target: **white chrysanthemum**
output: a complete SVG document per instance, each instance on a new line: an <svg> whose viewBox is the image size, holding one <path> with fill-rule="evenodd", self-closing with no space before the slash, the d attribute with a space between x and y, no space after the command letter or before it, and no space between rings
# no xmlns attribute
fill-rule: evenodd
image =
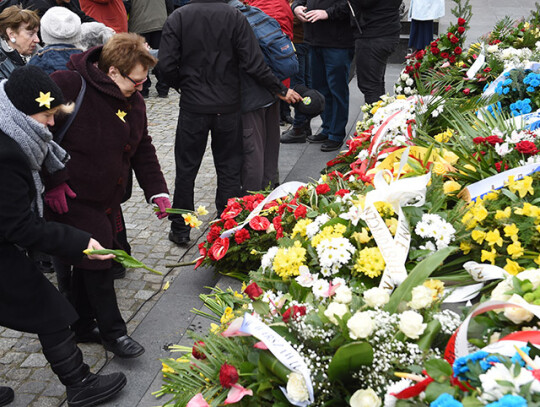
<svg viewBox="0 0 540 407"><path fill-rule="evenodd" d="M395 407L397 399L394 395L393 397L392 394L397 394L413 385L412 381L408 379L401 379L400 381L392 383L387 387L385 396L384 397L384 407Z"/></svg>
<svg viewBox="0 0 540 407"><path fill-rule="evenodd" d="M261 261L261 265L264 271L269 270L272 268L272 264L275 256L276 255L279 248L276 246L269 248L266 254L262 257Z"/></svg>
<svg viewBox="0 0 540 407"><path fill-rule="evenodd" d="M315 296L315 297L320 298L328 297L329 285L328 281L324 279L319 279L314 282L312 286L312 291Z"/></svg>

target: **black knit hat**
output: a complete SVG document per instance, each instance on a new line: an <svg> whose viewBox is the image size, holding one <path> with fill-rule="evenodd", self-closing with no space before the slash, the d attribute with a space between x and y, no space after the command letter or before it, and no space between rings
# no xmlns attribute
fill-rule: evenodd
<svg viewBox="0 0 540 407"><path fill-rule="evenodd" d="M31 115L51 109L64 103L64 98L60 89L52 79L42 70L36 66L26 65L15 69L10 76L5 84L5 93L16 108L27 115Z"/></svg>
<svg viewBox="0 0 540 407"><path fill-rule="evenodd" d="M303 85L296 85L293 89L297 92L302 96L303 100L300 102L293 104L296 109L304 115L313 117L319 115L324 111L325 105L325 99L323 95L315 89L311 89Z"/></svg>

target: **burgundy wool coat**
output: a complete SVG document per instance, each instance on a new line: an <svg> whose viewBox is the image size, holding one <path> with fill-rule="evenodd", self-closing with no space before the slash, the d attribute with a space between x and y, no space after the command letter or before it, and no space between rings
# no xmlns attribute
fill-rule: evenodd
<svg viewBox="0 0 540 407"><path fill-rule="evenodd" d="M48 219L71 225L88 232L106 248L117 248L115 241L120 204L127 184L130 168L134 170L136 177L148 200L153 196L168 191L147 126L146 108L143 97L137 92L127 99L114 82L94 64L98 61L102 47L95 47L85 52L72 56L67 66L70 71L57 71L50 76L62 90L66 100L76 101L81 85L80 76L84 77L87 87L80 110L60 144L71 156L64 170L47 177L45 183L47 190L65 181L78 196L74 199L68 199L69 212L61 215L46 209L46 215ZM87 269L105 269L111 267L111 260L95 262L85 259L75 266ZM149 205L148 212L151 217L152 211ZM61 128L62 123L58 123L56 127Z"/></svg>

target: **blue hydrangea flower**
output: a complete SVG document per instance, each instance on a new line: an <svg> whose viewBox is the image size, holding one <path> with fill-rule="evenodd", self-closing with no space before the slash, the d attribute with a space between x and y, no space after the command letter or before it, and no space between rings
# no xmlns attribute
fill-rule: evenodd
<svg viewBox="0 0 540 407"><path fill-rule="evenodd" d="M523 397L514 395L506 395L502 397L502 398L495 402L489 404L485 407L526 407L528 406L527 402Z"/></svg>
<svg viewBox="0 0 540 407"><path fill-rule="evenodd" d="M469 371L469 367L467 365L468 361L476 362L484 359L490 354L485 351L478 351L476 352L459 358L454 361L453 368L454 376L459 376Z"/></svg>
<svg viewBox="0 0 540 407"><path fill-rule="evenodd" d="M435 400L430 404L430 407L463 407L462 403L454 399L454 397L447 393L443 393Z"/></svg>

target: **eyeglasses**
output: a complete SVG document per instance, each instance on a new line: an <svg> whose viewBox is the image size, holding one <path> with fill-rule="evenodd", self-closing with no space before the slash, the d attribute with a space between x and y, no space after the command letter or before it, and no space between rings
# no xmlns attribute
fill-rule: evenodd
<svg viewBox="0 0 540 407"><path fill-rule="evenodd" d="M139 82L134 81L134 80L127 75L121 75L125 78L132 82L135 87L137 87L141 85L145 82L146 82L147 78L146 78Z"/></svg>

